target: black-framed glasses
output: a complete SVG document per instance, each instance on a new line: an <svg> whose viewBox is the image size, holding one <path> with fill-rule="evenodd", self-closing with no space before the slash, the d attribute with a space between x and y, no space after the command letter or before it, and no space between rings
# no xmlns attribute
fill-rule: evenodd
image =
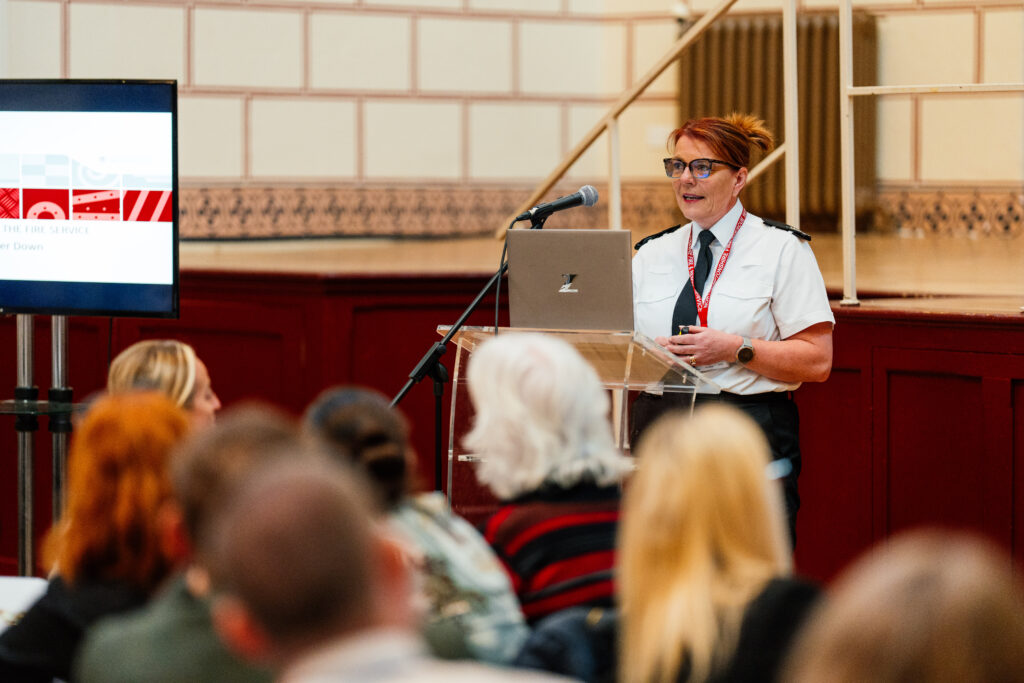
<svg viewBox="0 0 1024 683"><path fill-rule="evenodd" d="M719 160L703 158L693 160L689 162L676 158L663 158L666 175L670 178L680 178L688 166L692 176L697 179L705 179L710 175L713 169L713 164L720 164L728 166L738 171L741 168L729 162Z"/></svg>

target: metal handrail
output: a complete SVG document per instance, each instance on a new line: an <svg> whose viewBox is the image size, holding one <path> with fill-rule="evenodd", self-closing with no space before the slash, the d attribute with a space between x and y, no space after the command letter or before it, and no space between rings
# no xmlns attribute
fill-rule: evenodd
<svg viewBox="0 0 1024 683"><path fill-rule="evenodd" d="M619 116L694 42L722 15L728 11L738 0L723 0L720 4L705 14L680 37L667 52L634 86L623 93L600 120L587 133L546 178L541 182L530 196L508 219L506 224L511 223L516 216L536 205L539 200L563 177L566 172L590 147L605 130L615 127ZM614 204L618 203L619 192L618 185L618 166L612 169L614 178L611 192ZM506 231L502 228L496 232L496 237L503 237ZM618 156L617 145L611 156L614 160ZM614 131L610 137L618 135ZM621 213L618 220L621 225Z"/></svg>
<svg viewBox="0 0 1024 683"><path fill-rule="evenodd" d="M842 97L840 103L841 177L841 225L843 272L843 297L839 304L846 306L859 306L856 289L855 244L856 229L855 220L855 188L853 134L853 98L857 96L877 95L934 94L968 94L1024 91L1024 83L948 84L932 85L876 86L854 86L852 69L853 49L853 39L852 0L843 0L840 4L839 16L840 38L840 84Z"/></svg>

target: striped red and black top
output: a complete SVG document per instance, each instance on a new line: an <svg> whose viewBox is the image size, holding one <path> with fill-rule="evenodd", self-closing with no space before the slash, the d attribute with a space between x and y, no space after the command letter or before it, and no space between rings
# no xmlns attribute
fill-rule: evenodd
<svg viewBox="0 0 1024 683"><path fill-rule="evenodd" d="M508 571L526 617L530 623L565 608L579 605L611 607L614 600L613 572L615 561L615 547L621 494L617 485L605 488L584 484L570 489L546 488L506 503L484 524L483 533Z"/></svg>

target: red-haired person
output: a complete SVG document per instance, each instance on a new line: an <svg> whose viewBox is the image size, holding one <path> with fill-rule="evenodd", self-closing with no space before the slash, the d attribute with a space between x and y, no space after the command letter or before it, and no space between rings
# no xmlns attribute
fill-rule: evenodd
<svg viewBox="0 0 1024 683"><path fill-rule="evenodd" d="M697 402L718 401L734 404L762 427L771 447L775 471L782 477L790 534L795 540L795 522L799 501L797 481L801 465L798 437L798 413L791 394L803 382L823 382L831 371L833 317L822 278L806 234L783 224L767 221L747 211L739 197L747 182L752 147L770 152L774 140L762 121L747 113L690 120L672 132L668 140L669 158L664 159L665 173L671 180L677 204L689 222L650 236L638 244L633 263L633 292L636 329L702 372L723 391L718 395L698 394ZM685 394L640 394L633 408L632 443L636 444L642 430L664 411L690 406Z"/></svg>
<svg viewBox="0 0 1024 683"><path fill-rule="evenodd" d="M22 620L0 635L0 680L21 682L71 680L71 665L86 628L100 617L140 607L171 569L171 560L162 546L158 525L161 510L172 494L168 465L171 450L189 431L189 421L184 412L162 395L147 392L101 398L86 413L72 440L69 458L68 497L64 516L51 530L44 550L54 569L46 594L27 611Z"/></svg>

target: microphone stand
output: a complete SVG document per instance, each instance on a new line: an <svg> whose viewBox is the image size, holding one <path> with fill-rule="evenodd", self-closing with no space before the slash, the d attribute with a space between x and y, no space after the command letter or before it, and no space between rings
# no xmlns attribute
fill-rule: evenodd
<svg viewBox="0 0 1024 683"><path fill-rule="evenodd" d="M410 373L408 381L390 403L390 407L395 407L406 395L413 386L428 376L432 379L434 400L435 490L442 490L443 472L443 415L442 411L444 386L450 379L447 368L440 361L447 350L447 346L492 287L496 287L496 297L500 295L500 281L508 269L508 262L503 262L497 271L463 312L440 341L434 343ZM541 229L549 214L531 218L531 229ZM514 221L509 226L509 230L518 221ZM497 321L495 321L495 334L497 334Z"/></svg>

